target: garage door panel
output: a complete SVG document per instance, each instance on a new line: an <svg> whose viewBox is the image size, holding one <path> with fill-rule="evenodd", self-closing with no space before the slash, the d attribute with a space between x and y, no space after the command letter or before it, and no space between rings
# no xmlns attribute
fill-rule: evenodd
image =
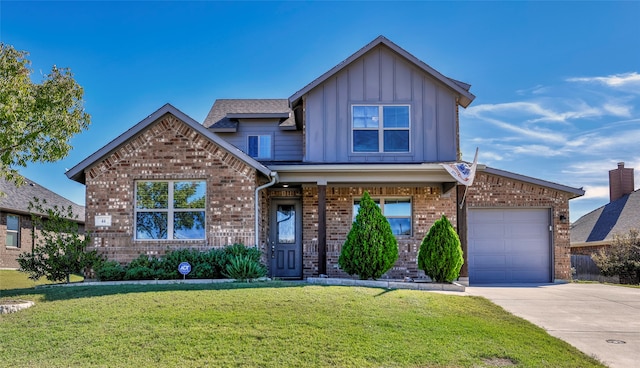
<svg viewBox="0 0 640 368"><path fill-rule="evenodd" d="M473 258L473 262L474 266L479 267L486 268L503 267L507 265L507 258L503 255L488 255L486 256L477 256Z"/></svg>
<svg viewBox="0 0 640 368"><path fill-rule="evenodd" d="M549 230L549 211L545 209L470 209L468 213L468 247L469 275L471 284L488 283L504 283L549 282L551 278L551 250Z"/></svg>
<svg viewBox="0 0 640 368"><path fill-rule="evenodd" d="M486 224L486 223L479 226L474 229L473 234L475 239L495 239L496 234L503 234L508 230L499 224Z"/></svg>

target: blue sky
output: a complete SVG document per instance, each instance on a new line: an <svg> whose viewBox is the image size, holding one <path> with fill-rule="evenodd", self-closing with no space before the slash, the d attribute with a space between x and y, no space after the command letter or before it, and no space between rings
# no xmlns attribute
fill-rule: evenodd
<svg viewBox="0 0 640 368"><path fill-rule="evenodd" d="M31 165L20 173L80 204L84 204L84 187L66 178L64 172L168 102L198 121L202 121L216 98L287 98L381 34L445 75L469 83L476 99L460 116L462 150L465 160L472 160L476 146L480 149L479 162L496 168L585 189L586 196L571 201L571 221L608 202L608 171L615 168L618 161L636 169L636 189L640 178L640 2L515 2L291 2L175 2L19 1L0 1L0 41L29 52L36 82L55 65L70 68L85 91L85 108L92 117L91 129L71 139L74 149L68 157L56 163Z"/></svg>

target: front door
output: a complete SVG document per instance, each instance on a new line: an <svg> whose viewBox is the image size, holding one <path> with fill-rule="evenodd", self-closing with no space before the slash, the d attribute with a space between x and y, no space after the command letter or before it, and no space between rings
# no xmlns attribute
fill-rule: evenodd
<svg viewBox="0 0 640 368"><path fill-rule="evenodd" d="M302 278L302 217L300 200L295 199L273 200L270 212L270 217L271 271L272 277L283 278Z"/></svg>

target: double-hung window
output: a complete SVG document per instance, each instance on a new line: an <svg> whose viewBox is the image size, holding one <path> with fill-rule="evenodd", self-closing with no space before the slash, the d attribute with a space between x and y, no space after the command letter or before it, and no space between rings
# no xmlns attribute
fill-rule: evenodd
<svg viewBox="0 0 640 368"><path fill-rule="evenodd" d="M374 201L380 208L383 214L390 224L393 234L397 236L410 236L412 233L411 222L412 216L412 209L411 200L407 198L398 199L384 198L379 199L374 199ZM353 213L353 222L360 208L360 200L354 200Z"/></svg>
<svg viewBox="0 0 640 368"><path fill-rule="evenodd" d="M6 246L11 247L20 247L20 225L19 216L15 215L7 214L6 219Z"/></svg>
<svg viewBox="0 0 640 368"><path fill-rule="evenodd" d="M270 159L272 156L272 145L271 143L272 139L271 135L249 135L247 144L249 156L259 159Z"/></svg>
<svg viewBox="0 0 640 368"><path fill-rule="evenodd" d="M205 215L206 181L136 181L136 189L135 219L136 221L135 238L140 240L163 239L169 240L174 239L205 239Z"/></svg>
<svg viewBox="0 0 640 368"><path fill-rule="evenodd" d="M399 153L410 152L410 116L409 105L352 105L352 142L353 152L394 153Z"/></svg>

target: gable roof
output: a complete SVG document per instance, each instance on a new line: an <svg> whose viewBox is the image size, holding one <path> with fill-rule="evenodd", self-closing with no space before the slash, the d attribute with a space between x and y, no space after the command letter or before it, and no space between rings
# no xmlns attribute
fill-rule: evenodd
<svg viewBox="0 0 640 368"><path fill-rule="evenodd" d="M253 119L260 118L281 119L280 128L295 127L295 123L292 110L289 107L287 99L217 99L214 103L203 123L204 126L215 131L234 131L237 129L238 119Z"/></svg>
<svg viewBox="0 0 640 368"><path fill-rule="evenodd" d="M585 191L581 188L576 188L544 180L523 175L507 171L489 167L485 167L484 169L480 169L480 164L478 171L482 171L487 173L501 176L545 187L568 193L573 195L568 199L571 199L585 195Z"/></svg>
<svg viewBox="0 0 640 368"><path fill-rule="evenodd" d="M58 194L46 188L27 178L24 178L24 184L18 187L14 183L0 177L0 191L4 194L0 196L0 210L6 212L10 212L18 214L29 214L30 212L28 207L29 203L34 197L47 202L47 206L57 206L61 209L65 209L71 206L74 215L78 215L76 219L71 219L76 222L85 224L85 207L77 204Z"/></svg>
<svg viewBox="0 0 640 368"><path fill-rule="evenodd" d="M69 179L85 184L85 169L97 162L115 150L130 139L158 120L166 114L171 114L208 139L265 175L270 176L271 170L221 138L187 115L170 104L167 103L159 109L107 144L66 172L65 174Z"/></svg>
<svg viewBox="0 0 640 368"><path fill-rule="evenodd" d="M570 236L572 246L592 246L606 244L610 244L616 234L622 235L627 233L632 229L640 229L640 190L637 190L605 205L583 216L572 224Z"/></svg>
<svg viewBox="0 0 640 368"><path fill-rule="evenodd" d="M291 96L288 100L291 106L295 106L300 98L311 90L325 81L374 48L380 45L384 45L391 49L415 65L422 70L450 88L460 96L459 104L465 108L476 98L473 94L469 92L470 85L447 77L442 74L383 36L378 37L355 53L325 73Z"/></svg>

